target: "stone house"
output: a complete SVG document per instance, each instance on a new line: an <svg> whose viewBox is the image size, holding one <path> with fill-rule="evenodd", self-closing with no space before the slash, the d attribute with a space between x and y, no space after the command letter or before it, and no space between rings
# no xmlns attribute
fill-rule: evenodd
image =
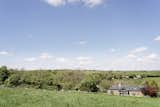
<svg viewBox="0 0 160 107"><path fill-rule="evenodd" d="M133 96L142 97L145 95L142 93L142 89L145 87L139 86L133 86L125 85L117 84L119 85L114 85L108 89L108 94L112 95L127 96Z"/></svg>

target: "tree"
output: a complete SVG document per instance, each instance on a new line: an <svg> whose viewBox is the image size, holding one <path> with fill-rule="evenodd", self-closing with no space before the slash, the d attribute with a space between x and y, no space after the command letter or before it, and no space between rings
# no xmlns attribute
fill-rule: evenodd
<svg viewBox="0 0 160 107"><path fill-rule="evenodd" d="M15 87L21 84L21 76L18 74L14 74L12 75L5 81L5 85L11 87Z"/></svg>
<svg viewBox="0 0 160 107"><path fill-rule="evenodd" d="M151 97L157 97L159 88L157 83L153 80L151 81L147 81L145 82L145 86L142 91L144 94L145 95L147 95Z"/></svg>
<svg viewBox="0 0 160 107"><path fill-rule="evenodd" d="M83 80L80 85L79 89L82 91L95 92L97 92L99 89L97 85L97 81L93 80Z"/></svg>
<svg viewBox="0 0 160 107"><path fill-rule="evenodd" d="M0 82L1 84L5 82L4 81L9 77L9 72L6 66L2 66L1 68L0 66Z"/></svg>
<svg viewBox="0 0 160 107"><path fill-rule="evenodd" d="M113 83L113 81L108 80L104 79L106 80L102 80L99 85L100 91L105 92L110 88Z"/></svg>

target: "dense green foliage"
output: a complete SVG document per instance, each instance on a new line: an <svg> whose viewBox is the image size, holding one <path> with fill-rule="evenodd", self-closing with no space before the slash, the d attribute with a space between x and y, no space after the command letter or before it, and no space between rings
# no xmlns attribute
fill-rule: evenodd
<svg viewBox="0 0 160 107"><path fill-rule="evenodd" d="M7 79L9 75L9 71L8 71L6 66L2 66L1 68L0 66L0 84L3 84L6 79Z"/></svg>
<svg viewBox="0 0 160 107"><path fill-rule="evenodd" d="M23 89L15 88L10 89L6 88L0 88L0 107L160 107L160 99L158 98L144 98L146 97L141 98L135 97L109 96L106 94L97 93L95 94L91 93L77 92L63 91L65 92L59 91L61 92L43 90L35 89L27 89L21 88Z"/></svg>
<svg viewBox="0 0 160 107"><path fill-rule="evenodd" d="M41 89L56 90L77 90L91 92L98 92L96 91L106 92L109 87L114 84L118 84L119 82L131 85L144 85L145 82L154 80L157 84L157 87L160 87L160 72L156 71L149 71L151 72L141 71L142 72L135 71L131 72L127 71L124 72L120 71L106 71L108 72L102 71L94 71L66 70L37 70L33 71L17 70L9 70L4 66L0 68L0 84L6 87L21 87Z"/></svg>
<svg viewBox="0 0 160 107"><path fill-rule="evenodd" d="M145 87L144 86L142 93L143 91L144 95L148 95L152 97L157 97L158 95L158 90L159 88L157 83L153 80L151 81L146 81L144 85Z"/></svg>

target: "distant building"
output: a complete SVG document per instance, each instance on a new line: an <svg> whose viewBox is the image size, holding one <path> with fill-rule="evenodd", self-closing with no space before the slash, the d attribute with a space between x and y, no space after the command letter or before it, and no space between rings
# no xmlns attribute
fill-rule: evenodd
<svg viewBox="0 0 160 107"><path fill-rule="evenodd" d="M108 94L112 95L127 96L132 96L143 97L144 96L142 92L143 87L135 86L124 85L118 84L119 85L114 85L108 89Z"/></svg>

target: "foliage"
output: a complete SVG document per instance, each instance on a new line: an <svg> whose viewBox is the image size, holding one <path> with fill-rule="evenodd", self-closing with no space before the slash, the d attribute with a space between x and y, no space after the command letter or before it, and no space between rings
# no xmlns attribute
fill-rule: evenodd
<svg viewBox="0 0 160 107"><path fill-rule="evenodd" d="M12 75L6 80L8 81L5 81L6 86L13 87L15 87L21 84L22 82L20 76L21 75L15 74L13 75Z"/></svg>
<svg viewBox="0 0 160 107"><path fill-rule="evenodd" d="M103 80L102 80L99 85L100 91L104 92L108 92L107 91L111 86L113 83L113 81Z"/></svg>
<svg viewBox="0 0 160 107"><path fill-rule="evenodd" d="M79 89L79 90L83 91L92 92L97 92L99 90L98 85L99 81L97 80L96 80L95 76L91 75L89 75L88 78L84 79L81 83Z"/></svg>
<svg viewBox="0 0 160 107"><path fill-rule="evenodd" d="M143 93L146 95L148 95L152 97L157 97L158 93L158 90L159 88L156 82L154 81L146 81L144 85L145 85L144 90L143 88Z"/></svg>
<svg viewBox="0 0 160 107"><path fill-rule="evenodd" d="M56 90L60 91L61 90L78 90L90 92L98 92L96 91L106 92L108 88L112 85L117 83L122 82L126 84L137 85L141 85L145 81L150 81L155 80L159 87L160 87L160 80L159 75L160 77L160 72L156 71L157 72L152 71L150 72L140 71L142 72L132 71L133 72L125 71L127 72L119 71L106 71L108 72L100 71L91 71L81 70L83 71L77 70L23 70L9 69L8 70L6 66L2 66L1 68L0 66L0 85L2 85L8 87L19 87L32 88L41 89Z"/></svg>
<svg viewBox="0 0 160 107"><path fill-rule="evenodd" d="M0 66L0 84L4 83L4 82L9 76L9 71L8 71L6 66L2 66L1 68Z"/></svg>

